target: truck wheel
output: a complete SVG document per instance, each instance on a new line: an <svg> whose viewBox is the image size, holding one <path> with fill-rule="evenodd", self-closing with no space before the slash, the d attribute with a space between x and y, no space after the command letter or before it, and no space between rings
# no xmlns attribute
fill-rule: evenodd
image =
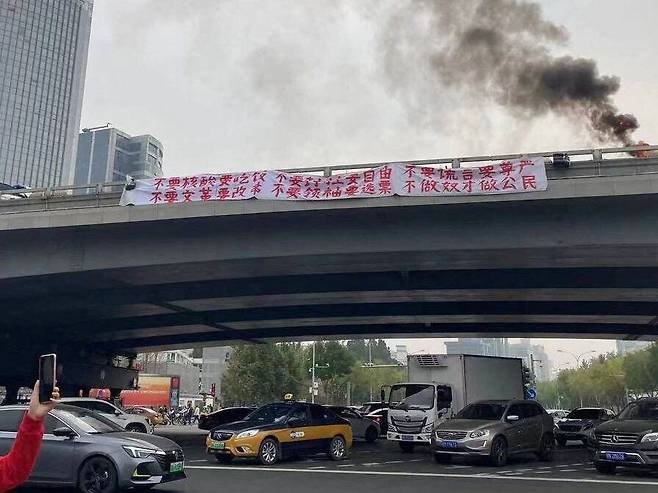
<svg viewBox="0 0 658 493"><path fill-rule="evenodd" d="M614 464L603 462L595 462L595 467L598 472L604 474L608 475L612 475L615 474L616 470L616 465Z"/></svg>
<svg viewBox="0 0 658 493"><path fill-rule="evenodd" d="M413 443L405 442L399 442L399 446L401 450L405 453L413 453L415 445Z"/></svg>
<svg viewBox="0 0 658 493"><path fill-rule="evenodd" d="M452 458L452 456L448 454L434 454L434 461L440 464L447 464L451 462Z"/></svg>
<svg viewBox="0 0 658 493"><path fill-rule="evenodd" d="M491 445L491 449L489 459L490 464L496 467L500 467L504 466L507 462L507 444L504 438L500 437L496 437Z"/></svg>
<svg viewBox="0 0 658 493"><path fill-rule="evenodd" d="M539 460L544 461L553 461L553 452L554 440L552 436L546 433L542 438L540 442L539 447L537 454Z"/></svg>
<svg viewBox="0 0 658 493"><path fill-rule="evenodd" d="M557 444L561 447L567 446L566 445L567 441L565 438L561 437L557 437L556 440Z"/></svg>
<svg viewBox="0 0 658 493"><path fill-rule="evenodd" d="M379 434L377 430L373 425L366 430L365 437L365 441L369 443L373 442L377 439Z"/></svg>

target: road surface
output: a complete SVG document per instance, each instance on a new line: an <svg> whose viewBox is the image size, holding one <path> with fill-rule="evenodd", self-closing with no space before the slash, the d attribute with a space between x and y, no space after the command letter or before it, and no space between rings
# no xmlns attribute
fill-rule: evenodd
<svg viewBox="0 0 658 493"><path fill-rule="evenodd" d="M437 465L425 449L419 447L414 454L403 454L395 445L382 440L372 444L356 443L350 458L345 461L333 462L321 456L286 462L270 467L263 467L252 461L238 460L228 465L221 465L205 455L203 445L206 435L187 427L172 427L158 431L181 444L185 450L188 479L156 487L152 492L204 493L229 492L252 493L272 492L299 493L330 493L339 492L378 493L398 493L436 490L438 486L449 493L471 493L476 491L522 493L580 493L593 490L599 493L632 493L655 492L658 485L658 474L635 471L623 471L614 476L606 476L596 472L587 457L587 452L582 446L576 445L556 450L555 461L548 463L537 461L532 455L514 458L505 468L494 468L475 462L459 460L447 465ZM40 489L23 489L23 493L38 493Z"/></svg>

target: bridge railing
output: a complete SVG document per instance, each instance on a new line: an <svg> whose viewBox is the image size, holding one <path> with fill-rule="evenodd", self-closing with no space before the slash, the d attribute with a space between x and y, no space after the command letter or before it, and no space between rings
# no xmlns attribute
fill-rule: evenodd
<svg viewBox="0 0 658 493"><path fill-rule="evenodd" d="M291 168L282 168L281 171L292 173L322 174L329 177L335 173L377 167L386 164L397 163L426 166L441 165L458 168L464 165L469 166L478 163L487 163L524 158L541 157L547 158L549 179L602 176L606 166L625 169L633 168L633 174L638 174L638 168L650 173L658 172L658 145L644 145L640 146L589 149L565 150L494 155L487 155L417 160L405 160ZM2 197L16 196L16 200L0 200L0 214L68 209L116 206L125 182L94 183L85 185L66 185L32 189L0 190ZM583 171L574 173L568 169L550 170L551 159L556 155L565 155L576 158L572 163L574 168L579 168Z"/></svg>

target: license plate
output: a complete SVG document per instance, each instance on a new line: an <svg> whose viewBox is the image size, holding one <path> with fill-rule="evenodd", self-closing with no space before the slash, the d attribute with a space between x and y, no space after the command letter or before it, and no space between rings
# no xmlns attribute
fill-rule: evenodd
<svg viewBox="0 0 658 493"><path fill-rule="evenodd" d="M454 441L442 441L441 443L441 447L444 448L453 449L458 447L458 442Z"/></svg>
<svg viewBox="0 0 658 493"><path fill-rule="evenodd" d="M412 435L401 435L401 440L404 441L412 441L414 440L414 436Z"/></svg>
<svg viewBox="0 0 658 493"><path fill-rule="evenodd" d="M607 452L606 454L606 458L607 460L616 461L622 461L626 460L626 454L624 453Z"/></svg>
<svg viewBox="0 0 658 493"><path fill-rule="evenodd" d="M180 462L174 462L170 464L170 473L176 473L183 472L184 468L184 464L181 460Z"/></svg>
<svg viewBox="0 0 658 493"><path fill-rule="evenodd" d="M225 446L224 442L215 442L211 444L211 449L217 449L221 450L225 448Z"/></svg>

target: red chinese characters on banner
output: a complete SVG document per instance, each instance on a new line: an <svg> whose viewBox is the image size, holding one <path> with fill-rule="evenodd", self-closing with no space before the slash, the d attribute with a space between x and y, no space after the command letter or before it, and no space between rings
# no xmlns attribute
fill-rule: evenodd
<svg viewBox="0 0 658 493"><path fill-rule="evenodd" d="M548 185L545 167L543 158L511 160L477 167L457 168L418 166L407 164L388 164L375 168L327 176L312 174L298 174L281 171L264 171L157 178L146 180L136 180L134 189L124 191L121 201L122 205L164 204L255 199L301 201L348 199L355 198L377 198L395 195L404 196L449 196L518 193L546 190Z"/></svg>
<svg viewBox="0 0 658 493"><path fill-rule="evenodd" d="M394 194L394 184L395 170L394 165L385 165L380 167L363 171L333 175L328 177L317 175L292 174L284 172L267 172L263 189L256 197L262 199L287 200L329 200L355 198L388 196Z"/></svg>
<svg viewBox="0 0 658 493"><path fill-rule="evenodd" d="M530 191L547 190L547 180L543 158L507 161L496 164L470 168L442 169L405 165L401 173L401 178L398 183L399 187L396 191L398 195L421 196L462 195L479 195L526 192Z"/></svg>
<svg viewBox="0 0 658 493"><path fill-rule="evenodd" d="M262 171L255 172L231 173L216 175L202 175L178 177L156 178L149 180L139 180L150 184L149 203L156 204L165 203L169 204L180 203L187 203L199 201L228 200L239 200L255 198L261 192L265 180L266 172Z"/></svg>

